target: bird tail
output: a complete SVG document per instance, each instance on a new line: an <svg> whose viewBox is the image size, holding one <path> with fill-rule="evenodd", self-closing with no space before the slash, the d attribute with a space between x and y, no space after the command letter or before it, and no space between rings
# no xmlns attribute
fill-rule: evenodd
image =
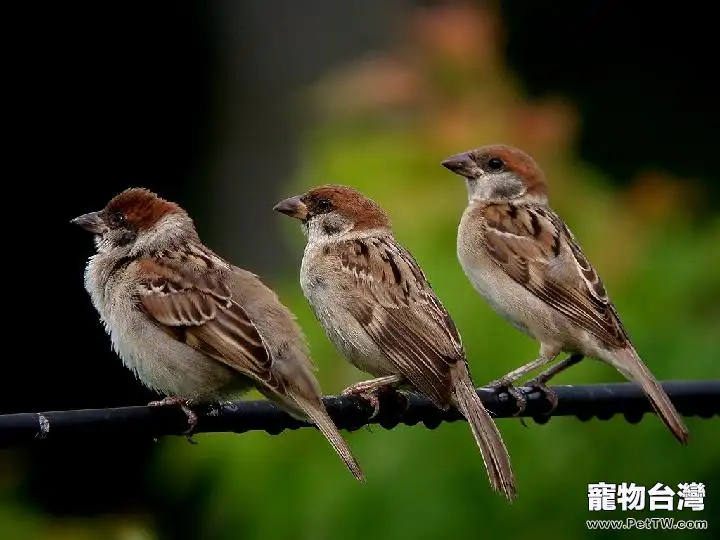
<svg viewBox="0 0 720 540"><path fill-rule="evenodd" d="M636 351L631 346L624 349L613 351L612 358L608 358L611 364L627 378L638 383L646 394L658 416L681 444L687 444L689 440L689 431L680 415L663 388L640 358Z"/></svg>
<svg viewBox="0 0 720 540"><path fill-rule="evenodd" d="M474 387L468 370L464 361L458 361L453 368L454 390L457 407L467 420L471 428L473 435L480 450L491 485L493 489L504 494L506 498L512 502L516 497L516 486L509 455L500 433L492 418L484 406Z"/></svg>
<svg viewBox="0 0 720 540"><path fill-rule="evenodd" d="M322 401L318 398L317 402L302 397L297 395L290 396L302 410L315 424L328 441L356 479L361 482L365 482L365 476L346 442L341 435L339 431L327 412Z"/></svg>

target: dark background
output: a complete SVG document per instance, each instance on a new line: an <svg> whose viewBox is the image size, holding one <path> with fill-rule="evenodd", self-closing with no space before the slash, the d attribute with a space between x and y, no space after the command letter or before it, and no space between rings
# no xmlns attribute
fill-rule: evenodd
<svg viewBox="0 0 720 540"><path fill-rule="evenodd" d="M277 0L272 2L203 2L66 5L32 41L35 58L20 111L27 144L26 181L10 180L16 194L7 200L16 212L30 211L30 217L6 218L14 251L6 266L14 275L6 284L13 330L0 396L2 413L142 404L156 397L141 387L113 353L82 284L84 265L93 248L90 236L68 224L72 217L102 207L111 196L131 185L142 185L184 202L188 212L204 224L199 233L252 271L272 275L284 259L275 219L267 209L282 195L279 187L297 164L297 135L306 118L285 109L288 96L340 63L393 41L398 19L411 1L387 7L383 1L350 2ZM559 94L572 99L583 116L578 153L621 183L646 166L656 166L695 179L706 191L708 204L698 214L715 212L717 131L720 120L716 77L717 35L713 4L689 1L669 4L512 0L501 3L506 27L506 57L530 95ZM150 507L162 512L162 494L144 487L144 465L154 443L128 442L120 446L97 440L70 448L49 446L22 453L27 475L21 491L48 512L86 514L129 511ZM171 538L194 538L192 516L160 520ZM242 240L242 248L216 234L230 226ZM279 245L277 250L252 249L260 243ZM83 465L96 458L108 466L89 468ZM206 189L215 199L200 196Z"/></svg>

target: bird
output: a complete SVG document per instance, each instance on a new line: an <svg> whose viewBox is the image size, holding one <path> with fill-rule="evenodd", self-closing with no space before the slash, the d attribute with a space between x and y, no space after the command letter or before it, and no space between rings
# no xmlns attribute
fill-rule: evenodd
<svg viewBox="0 0 720 540"><path fill-rule="evenodd" d="M202 243L191 218L178 204L164 199L146 188L134 187L123 191L111 199L103 209L76 217L70 221L94 235L96 253L88 259L84 275L85 287L111 341L114 351L144 385L166 397L148 404L152 406L180 406L188 418L188 438L199 420L190 405L224 401L237 397L254 388L296 418L314 423L328 440L355 478L364 482L364 474L325 408L304 335L294 316L258 276L223 259Z"/></svg>
<svg viewBox="0 0 720 540"><path fill-rule="evenodd" d="M483 458L492 488L512 502L516 496L515 479L507 449L499 431L474 388L460 335L452 319L436 295L415 259L394 237L389 218L383 209L356 189L341 185L323 185L275 204L274 210L300 221L307 238L300 271L300 283L304 294L330 341L351 364L376 378L352 385L344 391L343 395L357 395L369 401L378 414L377 393L388 389L411 388L425 395L438 407L445 410L454 404L468 421Z"/></svg>
<svg viewBox="0 0 720 540"><path fill-rule="evenodd" d="M638 354L599 276L563 219L550 207L545 174L533 158L519 148L501 144L492 144L447 157L440 163L448 170L464 178L468 193L468 204L459 223L457 238L457 256L464 273L482 298L503 318L517 329L541 343L538 358L492 382L491 387L507 390L526 374L552 363L562 351L571 355L532 379L524 386L537 388L550 396L554 409L558 399L546 384L551 378L588 357L608 363L628 379L639 384L659 417L680 443L687 444L690 432L669 397Z"/></svg>

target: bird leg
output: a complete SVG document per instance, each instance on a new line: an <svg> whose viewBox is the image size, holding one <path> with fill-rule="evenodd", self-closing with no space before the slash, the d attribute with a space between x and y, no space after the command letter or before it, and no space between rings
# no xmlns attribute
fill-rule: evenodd
<svg viewBox="0 0 720 540"><path fill-rule="evenodd" d="M180 406L181 410L186 414L189 428L185 431L183 433L191 444L197 444L195 440L192 437L192 432L195 428L198 422L198 417L190 408L191 401L178 396L174 396L170 397L166 397L161 400L149 402L147 406Z"/></svg>
<svg viewBox="0 0 720 540"><path fill-rule="evenodd" d="M544 414L549 415L557 408L558 402L558 398L556 392L548 387L547 384L551 379L568 368L580 362L585 357L581 354L573 354L564 360L547 369L532 379L526 382L525 386L541 391L545 396L551 405L550 409Z"/></svg>
<svg viewBox="0 0 720 540"><path fill-rule="evenodd" d="M357 396L370 403L373 408L373 413L370 417L370 419L374 418L379 413L380 405L380 401L377 395L380 392L387 389L394 389L394 387L404 382L404 377L397 375L391 375L359 382L348 387L342 393L343 396Z"/></svg>
<svg viewBox="0 0 720 540"><path fill-rule="evenodd" d="M499 392L505 391L516 400L518 410L513 415L518 416L524 412L527 402L526 396L519 390L514 387L514 383L528 373L541 367L552 361L557 354L552 355L546 354L545 347L542 345L540 357L508 373L504 376L490 383L486 386Z"/></svg>

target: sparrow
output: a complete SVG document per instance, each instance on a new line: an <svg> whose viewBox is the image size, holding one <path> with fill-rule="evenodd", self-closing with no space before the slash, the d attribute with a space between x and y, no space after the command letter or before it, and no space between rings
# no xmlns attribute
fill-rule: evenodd
<svg viewBox="0 0 720 540"><path fill-rule="evenodd" d="M512 501L516 495L515 481L508 453L499 431L474 388L460 335L452 319L437 297L413 256L395 240L388 216L377 204L356 190L346 186L326 185L280 202L273 209L300 221L307 238L300 274L300 284L306 298L329 339L344 357L357 368L377 378L350 386L342 393L361 396L372 403L377 415L378 407L377 392L409 387L427 396L437 406L446 411L453 404L468 421L483 458L492 487Z"/></svg>
<svg viewBox="0 0 720 540"><path fill-rule="evenodd" d="M503 145L489 145L449 157L441 162L444 167L464 178L468 192L468 205L460 221L457 239L457 255L464 272L482 298L509 323L541 344L538 358L494 381L491 387L509 390L514 382L531 372L549 364L562 352L570 353L569 357L541 373L526 384L549 393L546 383L554 376L588 356L612 365L627 378L641 386L661 420L683 445L690 439L688 429L666 393L637 353L601 280L568 227L549 205L545 175L535 161L520 149ZM552 394L553 409L558 399Z"/></svg>
<svg viewBox="0 0 720 540"><path fill-rule="evenodd" d="M89 258L85 272L85 286L118 355L144 385L166 397L149 405L180 406L188 418L188 435L197 424L197 417L189 405L197 403L213 403L238 397L254 387L295 418L310 421L316 425L358 480L364 481L364 474L325 409L304 336L293 315L257 276L224 260L201 242L192 219L178 204L163 199L145 188L132 188L119 193L102 210L78 216L70 222L94 234L97 253Z"/></svg>

